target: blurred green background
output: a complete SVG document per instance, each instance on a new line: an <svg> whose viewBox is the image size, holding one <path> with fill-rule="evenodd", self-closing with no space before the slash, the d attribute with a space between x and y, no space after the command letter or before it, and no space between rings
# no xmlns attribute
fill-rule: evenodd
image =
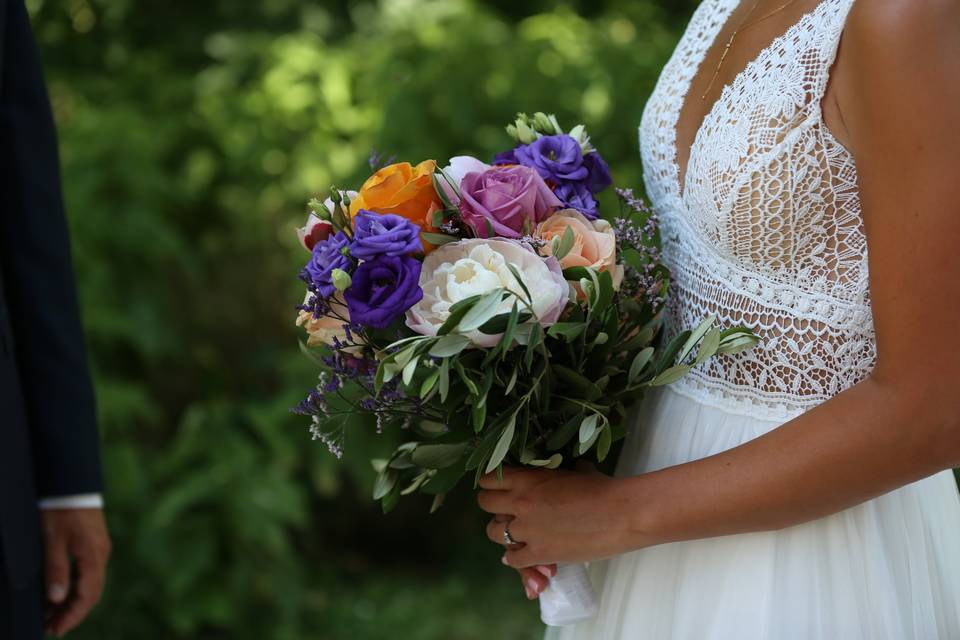
<svg viewBox="0 0 960 640"><path fill-rule="evenodd" d="M695 2L691 0L583 0L579 2L434 0L327 1L285 0L28 0L60 129L65 185L84 315L99 399L114 551L108 590L95 616L72 637L80 639L479 639L539 638L538 611L482 532L485 519L465 494L429 517L427 498L411 498L386 517L370 499L369 457L393 444L360 426L348 434L343 465L309 440L305 421L287 412L310 388L316 372L298 351L293 309L303 294L295 274L307 256L295 242L294 228L305 219L305 202L331 185L359 186L371 149L415 161L469 151L486 156L510 146L502 128L518 110L555 112L568 127L582 119L611 164L618 184L640 187L636 131L642 107Z"/></svg>

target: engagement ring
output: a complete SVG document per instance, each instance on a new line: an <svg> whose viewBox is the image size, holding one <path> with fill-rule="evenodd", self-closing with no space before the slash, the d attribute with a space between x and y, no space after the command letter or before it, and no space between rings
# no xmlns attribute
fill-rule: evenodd
<svg viewBox="0 0 960 640"><path fill-rule="evenodd" d="M506 522L504 528L503 537L506 545L508 546L518 544L516 540L513 539L509 531L509 522Z"/></svg>

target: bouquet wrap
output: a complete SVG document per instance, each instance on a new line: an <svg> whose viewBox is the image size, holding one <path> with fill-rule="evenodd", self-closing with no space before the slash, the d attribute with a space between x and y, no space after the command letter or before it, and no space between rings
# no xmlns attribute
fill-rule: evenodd
<svg viewBox="0 0 960 640"><path fill-rule="evenodd" d="M550 584L539 596L541 619L544 624L551 626L569 626L595 617L599 607L599 600L590 579L587 565L580 563L568 564L562 563L557 566L557 574L550 580Z"/></svg>

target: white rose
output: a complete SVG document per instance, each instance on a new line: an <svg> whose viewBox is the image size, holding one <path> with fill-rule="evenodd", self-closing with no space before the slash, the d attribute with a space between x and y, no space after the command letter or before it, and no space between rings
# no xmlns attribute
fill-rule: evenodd
<svg viewBox="0 0 960 640"><path fill-rule="evenodd" d="M523 298L525 294L507 264L512 264L521 276L532 297L532 309L539 324L545 327L557 322L568 301L569 284L564 280L559 262L552 257L542 258L525 245L512 241L497 239L471 239L440 246L424 259L419 282L424 294L423 299L407 312L406 324L418 334L434 336L450 314L450 307L461 300L502 288L514 292ZM503 335L487 335L477 330L466 334L476 346L492 347L498 344ZM509 313L516 299L510 295L502 302L498 313ZM522 312L526 305L519 303Z"/></svg>

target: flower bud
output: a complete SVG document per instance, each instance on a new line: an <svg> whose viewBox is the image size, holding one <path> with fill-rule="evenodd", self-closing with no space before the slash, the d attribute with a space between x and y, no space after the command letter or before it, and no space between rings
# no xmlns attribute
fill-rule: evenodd
<svg viewBox="0 0 960 640"><path fill-rule="evenodd" d="M343 270L339 269L334 269L331 273L331 279L334 286L337 290L342 292L351 286L352 280L350 274Z"/></svg>
<svg viewBox="0 0 960 640"><path fill-rule="evenodd" d="M532 124L533 128L538 132L544 135L558 135L564 133L559 124L554 114L548 115L542 112L538 112L533 115Z"/></svg>

